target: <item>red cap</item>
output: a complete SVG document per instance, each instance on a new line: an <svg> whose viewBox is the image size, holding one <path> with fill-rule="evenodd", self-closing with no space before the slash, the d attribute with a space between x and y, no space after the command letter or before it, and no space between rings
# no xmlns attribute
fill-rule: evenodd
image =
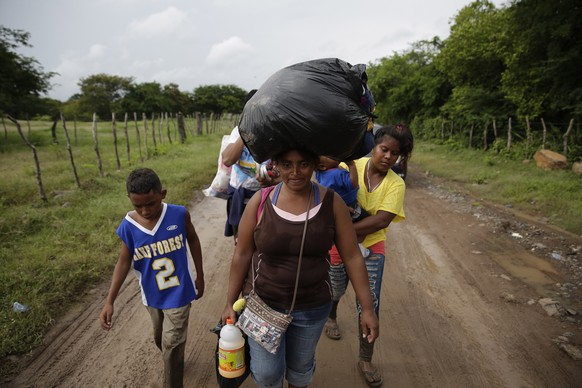
<svg viewBox="0 0 582 388"><path fill-rule="evenodd" d="M227 318L226 319L226 324L231 324L232 326L233 322L232 319L229 317Z"/></svg>

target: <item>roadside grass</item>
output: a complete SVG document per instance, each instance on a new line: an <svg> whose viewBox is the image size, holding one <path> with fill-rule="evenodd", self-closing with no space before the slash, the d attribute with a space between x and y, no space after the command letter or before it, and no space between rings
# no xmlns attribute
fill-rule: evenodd
<svg viewBox="0 0 582 388"><path fill-rule="evenodd" d="M127 211L131 209L125 189L125 177L134 168L143 166L156 169L168 193L166 202L189 206L197 191L210 184L216 172L216 162L222 136L232 130L232 123L223 122L212 134L197 136L189 133L185 144L169 143L167 138L154 149L153 142L149 139L149 159L141 162L135 136L135 127L130 127L130 161L125 150L125 136L118 126L118 149L122 169L118 172L110 123L99 123L98 136L104 175L99 176L90 123L77 124L78 146L71 145L81 188L77 188L61 124L57 129L59 144L53 144L50 132L50 123L33 122L30 138L37 150L47 202L40 200L31 148L25 146L14 128L10 127L6 137L0 134L0 261L0 357L0 377L15 373L15 365L9 356L28 352L40 344L47 328L75 301L98 282L109 279L119 253L119 244L115 230ZM17 301L31 308L27 313L14 313L12 306ZM73 144L72 125L66 123ZM28 129L21 123L25 135ZM142 143L142 154L145 159L145 150Z"/></svg>
<svg viewBox="0 0 582 388"><path fill-rule="evenodd" d="M423 141L416 141L411 163L426 172L442 177L460 184L468 191L477 197L524 212L577 235L582 235L582 178L571 171L571 169L546 171L537 167L534 160L511 159L492 150L487 151L457 147L453 144L439 144Z"/></svg>

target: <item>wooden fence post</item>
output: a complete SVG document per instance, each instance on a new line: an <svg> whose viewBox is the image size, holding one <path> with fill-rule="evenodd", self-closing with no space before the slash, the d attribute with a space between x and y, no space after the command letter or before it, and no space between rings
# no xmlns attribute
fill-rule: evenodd
<svg viewBox="0 0 582 388"><path fill-rule="evenodd" d="M186 137L185 126L183 114L180 112L177 113L178 132L179 130L180 139L180 143L184 144Z"/></svg>
<svg viewBox="0 0 582 388"><path fill-rule="evenodd" d="M142 163L143 161L142 149L141 145L140 132L138 126L137 116L137 112L134 112L134 120L136 132L136 138L138 145L140 160Z"/></svg>
<svg viewBox="0 0 582 388"><path fill-rule="evenodd" d="M201 117L200 112L196 112L196 117L197 129L197 133L199 136L202 135L202 121Z"/></svg>
<svg viewBox="0 0 582 388"><path fill-rule="evenodd" d="M64 116L61 111L60 116L65 134L67 143L67 149L69 154L69 158L71 163L74 175L75 180L78 188L79 187L80 189L80 183L74 161L69 135L66 127L66 123L64 117Z"/></svg>
<svg viewBox="0 0 582 388"><path fill-rule="evenodd" d="M547 128L545 122L543 118L540 118L541 120L542 125L543 129L543 136L542 145L542 149L546 149L547 130Z"/></svg>
<svg viewBox="0 0 582 388"><path fill-rule="evenodd" d="M528 154L529 156L529 151L531 144L531 128L528 115L527 117L526 115L526 158Z"/></svg>
<svg viewBox="0 0 582 388"><path fill-rule="evenodd" d="M168 112L165 112L166 130L168 139L170 144L172 144L172 140L170 126L170 122L168 116Z"/></svg>
<svg viewBox="0 0 582 388"><path fill-rule="evenodd" d="M170 114L170 120L172 125L174 137L176 140L178 137L178 131L175 120L174 119L175 114L171 113Z"/></svg>
<svg viewBox="0 0 582 388"><path fill-rule="evenodd" d="M493 118L492 123L494 133L494 137L496 141L498 137L498 134L496 124L496 120L497 119Z"/></svg>
<svg viewBox="0 0 582 388"><path fill-rule="evenodd" d="M117 169L118 173L121 169L121 167L118 149L117 138L116 123L115 112L112 112L112 123L113 141L116 159Z"/></svg>
<svg viewBox="0 0 582 388"><path fill-rule="evenodd" d="M474 126L474 123L472 123L470 128L469 137L469 148L472 148L472 142Z"/></svg>
<svg viewBox="0 0 582 388"><path fill-rule="evenodd" d="M93 136L94 146L94 150L96 153L98 164L98 166L99 176L103 177L103 172L102 161L98 144L97 126L96 121L96 113L94 113L93 116L92 132Z"/></svg>
<svg viewBox="0 0 582 388"><path fill-rule="evenodd" d="M156 135L155 126L155 115L152 111L151 117L152 123L152 138L153 142L154 150L157 149Z"/></svg>
<svg viewBox="0 0 582 388"><path fill-rule="evenodd" d="M163 119L162 113L159 113L158 118L158 135L160 144L163 144L163 139L162 122L162 117Z"/></svg>
<svg viewBox="0 0 582 388"><path fill-rule="evenodd" d="M128 163L130 160L130 145L128 133L128 114L129 113L125 112L124 119L124 131L126 143L126 149Z"/></svg>
<svg viewBox="0 0 582 388"><path fill-rule="evenodd" d="M17 120L10 116L7 116L9 120L15 124L18 132L23 141L27 146L31 148L33 154L33 158L35 163L36 175L37 183L39 190L40 197L43 202L47 202L47 198L44 190L42 181L40 165L38 157L35 146L31 143L28 140L24 135L21 127ZM6 130L6 127L4 121L4 116L2 116L2 121Z"/></svg>
<svg viewBox="0 0 582 388"><path fill-rule="evenodd" d="M568 128L566 132L563 136L563 150L564 156L568 157L567 156L568 148L568 138L573 128L574 120L573 117L570 121Z"/></svg>
<svg viewBox="0 0 582 388"><path fill-rule="evenodd" d="M148 140L147 129L147 117L145 112L142 112L143 119L144 125L144 130L145 148L146 160L149 160Z"/></svg>

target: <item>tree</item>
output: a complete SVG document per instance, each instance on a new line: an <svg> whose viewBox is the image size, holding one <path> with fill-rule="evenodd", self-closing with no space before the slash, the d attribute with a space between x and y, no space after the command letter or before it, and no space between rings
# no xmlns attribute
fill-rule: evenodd
<svg viewBox="0 0 582 388"><path fill-rule="evenodd" d="M123 98L132 90L133 84L133 77L123 77L101 73L101 74L92 75L81 79L78 84L81 90L79 102L80 108L83 113L90 113L95 112L102 119L110 119L112 112L121 113L122 103Z"/></svg>
<svg viewBox="0 0 582 388"><path fill-rule="evenodd" d="M386 123L404 122L409 123L417 116L436 116L440 107L448 97L450 93L450 87L443 73L436 68L433 61L443 43L436 37L429 41L421 41L414 43L410 49L400 53L394 53L392 57L382 59L376 64L370 64L367 70L369 80L369 84L378 105L375 113L379 116L379 122Z"/></svg>
<svg viewBox="0 0 582 388"><path fill-rule="evenodd" d="M185 113L194 111L194 106L192 98L190 94L180 91L178 85L173 83L169 84L164 86L163 93L169 105L170 112L181 112Z"/></svg>
<svg viewBox="0 0 582 388"><path fill-rule="evenodd" d="M508 96L517 106L520 114L533 116L542 115L546 118L567 121L574 115L580 116L582 112L582 73L580 69L582 61L582 6L578 0L522 0L511 5L508 11L507 69L503 75L503 89Z"/></svg>
<svg viewBox="0 0 582 388"><path fill-rule="evenodd" d="M30 34L22 30L13 30L0 25L0 111L11 114L14 118L25 113L33 113L31 104L38 104L40 95L47 92L50 87L49 79L57 73L49 72L45 72L36 59L19 54L14 51L17 47L31 47L29 43Z"/></svg>
<svg viewBox="0 0 582 388"><path fill-rule="evenodd" d="M441 51L435 60L438 69L444 73L453 87L453 97L444 107L443 112L449 114L456 113L465 118L501 114L507 114L507 105L501 90L501 80L502 74L505 69L504 54L504 48L506 25L504 12L497 10L493 4L487 0L477 0L460 10L454 19L454 23L451 27L450 36L445 40Z"/></svg>
<svg viewBox="0 0 582 388"><path fill-rule="evenodd" d="M216 114L220 114L225 112L234 113L239 113L242 109L247 92L237 86L231 85L208 85L195 88L193 96L193 102L196 110L202 112L212 112Z"/></svg>
<svg viewBox="0 0 582 388"><path fill-rule="evenodd" d="M170 104L165 95L163 94L161 85L156 82L150 82L130 86L129 92L124 97L121 103L124 110L130 112L143 112L147 113L158 112L167 112L170 108Z"/></svg>

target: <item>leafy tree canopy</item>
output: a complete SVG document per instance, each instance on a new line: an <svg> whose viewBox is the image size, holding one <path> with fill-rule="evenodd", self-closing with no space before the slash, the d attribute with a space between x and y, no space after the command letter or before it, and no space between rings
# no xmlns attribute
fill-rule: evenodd
<svg viewBox="0 0 582 388"><path fill-rule="evenodd" d="M112 112L120 112L122 107L122 101L127 94L132 90L133 84L133 78L104 74L100 74L92 75L81 79L78 84L81 90L81 95L79 103L81 111L95 112L102 119L106 119L110 118Z"/></svg>
<svg viewBox="0 0 582 388"><path fill-rule="evenodd" d="M443 73L438 70L432 61L443 43L436 37L429 41L420 41L416 43L408 50L401 53L395 53L391 58L383 58L379 63L369 65L367 71L369 78L369 85L378 104L376 113L381 123L388 123L401 122L410 123L415 116L433 116L438 114L438 108L446 99L450 92L450 87Z"/></svg>
<svg viewBox="0 0 582 388"><path fill-rule="evenodd" d="M20 47L30 47L29 41L30 33L20 30L13 30L0 25L0 111L11 114L15 117L28 113L36 113L31 105L40 106L40 95L47 92L50 87L49 79L57 73L49 72L44 72L42 67L36 59L19 54L14 50Z"/></svg>
<svg viewBox="0 0 582 388"><path fill-rule="evenodd" d="M582 62L582 5L579 0L523 0L514 2L507 11L507 41L506 48L507 70L503 75L503 88L508 97L517 105L519 115L539 115L565 121L573 114L577 116L582 115L582 73L580 69Z"/></svg>
<svg viewBox="0 0 582 388"><path fill-rule="evenodd" d="M209 85L196 88L193 95L193 102L196 110L203 112L212 112L216 114L227 113L238 113L242 111L244 100L247 94L246 91L234 85Z"/></svg>

